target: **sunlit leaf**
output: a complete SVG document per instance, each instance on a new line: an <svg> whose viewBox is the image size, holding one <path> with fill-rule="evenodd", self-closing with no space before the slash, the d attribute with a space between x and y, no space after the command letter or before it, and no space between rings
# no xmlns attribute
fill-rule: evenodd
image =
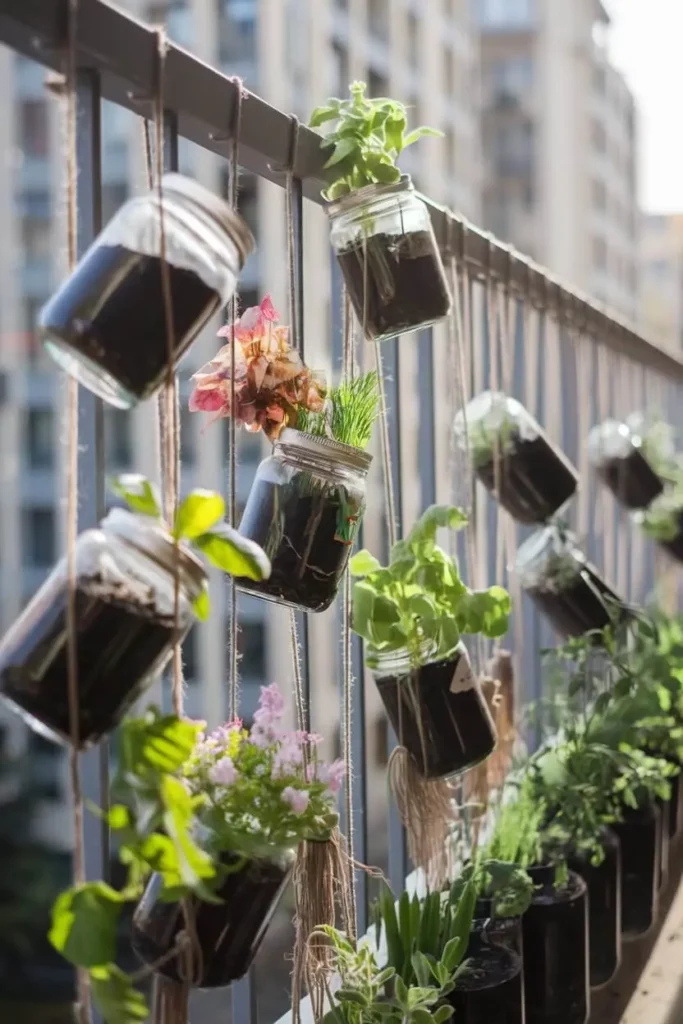
<svg viewBox="0 0 683 1024"><path fill-rule="evenodd" d="M269 579L272 565L264 552L256 543L240 535L237 530L224 523L199 536L195 537L193 542L213 565L233 576L257 580Z"/></svg>
<svg viewBox="0 0 683 1024"><path fill-rule="evenodd" d="M129 976L114 964L110 964L105 967L98 967L92 970L90 976L93 999L106 1024L140 1024L148 1019L148 1009L144 996L135 989Z"/></svg>
<svg viewBox="0 0 683 1024"><path fill-rule="evenodd" d="M48 937L53 946L71 963L88 968L109 963L116 956L116 933L122 902L121 894L100 880L76 886L60 894L52 907L52 922Z"/></svg>
<svg viewBox="0 0 683 1024"><path fill-rule="evenodd" d="M225 511L225 502L222 496L216 492L200 489L195 489L186 497L177 510L174 526L174 536L192 539L204 534L216 523L223 518Z"/></svg>
<svg viewBox="0 0 683 1024"><path fill-rule="evenodd" d="M155 517L161 517L161 499L157 488L144 476L140 474L122 474L112 480L110 485L113 492L127 503L132 510L140 514Z"/></svg>
<svg viewBox="0 0 683 1024"><path fill-rule="evenodd" d="M349 561L349 567L350 571L353 576L365 576L376 571L381 568L381 563L366 549L362 549L355 554Z"/></svg>

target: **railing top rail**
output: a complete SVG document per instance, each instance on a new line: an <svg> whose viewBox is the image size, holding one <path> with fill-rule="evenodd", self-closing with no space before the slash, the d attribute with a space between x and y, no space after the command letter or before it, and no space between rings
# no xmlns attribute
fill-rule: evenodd
<svg viewBox="0 0 683 1024"><path fill-rule="evenodd" d="M459 258L475 277L499 281L538 308L552 312L563 323L598 339L604 344L673 379L683 380L683 358L645 339L633 326L600 306L583 293L446 208L426 199L441 248ZM103 0L80 0L76 38L79 66L100 73L102 95L140 115L151 117L158 75L157 37L153 28ZM164 72L164 98L166 109L175 116L179 134L226 159L229 154L229 138L238 86L236 81L169 41ZM53 70L62 71L69 0L0 0L0 41ZM247 170L270 180L283 183L283 170L289 161L294 118L245 90L241 122L240 162ZM298 134L294 171L308 200L322 203L320 191L325 182L324 159L318 135L302 125Z"/></svg>

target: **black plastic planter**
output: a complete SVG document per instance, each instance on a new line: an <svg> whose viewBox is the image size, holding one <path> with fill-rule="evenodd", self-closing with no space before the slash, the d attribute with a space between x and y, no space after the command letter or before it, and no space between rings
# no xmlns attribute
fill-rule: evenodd
<svg viewBox="0 0 683 1024"><path fill-rule="evenodd" d="M662 823L659 808L653 803L644 805L636 810L625 808L623 821L615 823L612 827L620 839L622 860L622 934L624 938L634 938L644 934L649 930L656 917L658 906L658 878L661 860L661 843Z"/></svg>
<svg viewBox="0 0 683 1024"><path fill-rule="evenodd" d="M582 877L587 886L589 915L589 958L591 987L599 987L609 982L618 969L621 957L621 855L619 839L612 830L606 829L603 839L604 859L599 865L591 865L589 857L573 855L569 857L569 866Z"/></svg>
<svg viewBox="0 0 683 1024"><path fill-rule="evenodd" d="M217 893L222 903L207 903L193 898L189 901L201 954L200 975L195 984L200 988L217 988L229 985L246 974L256 955L288 882L294 858L292 851L285 851L277 859L241 861L229 855L223 857L224 864L231 869ZM160 878L156 874L150 881L133 917L132 946L145 965L155 965L174 948L179 933L185 929L185 915L180 903L159 902ZM157 969L168 978L179 981L176 957L172 957Z"/></svg>
<svg viewBox="0 0 683 1024"><path fill-rule="evenodd" d="M659 890L664 888L668 880L670 848L671 808L670 799L665 800L658 797L656 803L660 813L661 819L661 830L660 853L658 865L657 880L657 885Z"/></svg>
<svg viewBox="0 0 683 1024"><path fill-rule="evenodd" d="M613 420L608 420L592 430L588 440L589 456L599 478L610 490L621 505L632 510L646 509L663 491L662 480L647 460L642 449L643 439L626 424Z"/></svg>
<svg viewBox="0 0 683 1024"><path fill-rule="evenodd" d="M588 911L586 884L572 871L565 887L555 888L555 867L542 866L529 869L529 873L538 888L523 919L525 1009L527 1024L586 1024L589 1012Z"/></svg>
<svg viewBox="0 0 683 1024"><path fill-rule="evenodd" d="M522 923L521 917L502 917L494 915L494 901L487 897L479 897L476 902L474 920L480 928L486 927L486 933L488 940L491 944L507 946L521 958L523 954Z"/></svg>
<svg viewBox="0 0 683 1024"><path fill-rule="evenodd" d="M472 673L465 647L451 660L426 664L411 671L407 653L392 652L373 671L377 687L399 742L411 754L423 776L432 779L454 776L479 763L491 754L496 744L495 726L477 681Z"/></svg>
<svg viewBox="0 0 683 1024"><path fill-rule="evenodd" d="M525 1024L522 959L509 945L500 942L489 933L490 924L483 920L475 920L465 956L468 961L466 968L457 979L456 988L449 997L449 1001L456 1011L454 1018L461 1024Z"/></svg>
<svg viewBox="0 0 683 1024"><path fill-rule="evenodd" d="M676 766L678 770L678 774L670 778L671 794L669 804L669 832L670 838L674 838L678 833L682 819L682 813L681 802L683 795L683 788L681 785L681 775L680 766L676 761Z"/></svg>

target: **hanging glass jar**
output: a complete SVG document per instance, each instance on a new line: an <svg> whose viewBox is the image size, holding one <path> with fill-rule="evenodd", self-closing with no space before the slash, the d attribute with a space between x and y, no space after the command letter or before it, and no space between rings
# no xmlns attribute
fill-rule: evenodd
<svg viewBox="0 0 683 1024"><path fill-rule="evenodd" d="M614 619L618 620L628 613L626 605L579 549L572 534L554 525L549 525L531 535L518 549L515 567L521 585L537 607L557 632L567 636L578 636L592 630L602 630Z"/></svg>
<svg viewBox="0 0 683 1024"><path fill-rule="evenodd" d="M177 549L170 534L158 521L114 508L96 529L85 530L77 539L75 558L75 605L79 746L88 748L114 729L128 709L169 661L175 641L175 565L179 573L178 640L182 639L194 622L193 603L206 586L206 574L200 561L181 543ZM70 742L67 603L68 593L66 559L61 560L0 642L0 694L38 731L60 742Z"/></svg>
<svg viewBox="0 0 683 1024"><path fill-rule="evenodd" d="M679 483L667 488L644 509L633 513L634 522L676 561L683 562L683 487Z"/></svg>
<svg viewBox="0 0 683 1024"><path fill-rule="evenodd" d="M456 441L461 451L470 457L477 477L517 522L524 524L542 524L560 510L576 492L579 475L566 457L549 439L539 424L517 400L499 392L485 391L476 397L455 416L454 428Z"/></svg>
<svg viewBox="0 0 683 1024"><path fill-rule="evenodd" d="M329 204L328 211L331 223L331 244L336 254L353 308L368 340L381 341L437 323L449 314L452 301L444 268L427 206L415 191L409 176L403 175L398 183L385 185L372 184L356 190Z"/></svg>
<svg viewBox="0 0 683 1024"><path fill-rule="evenodd" d="M416 667L412 666L408 651L393 651L385 655L377 654L377 665L371 669L388 716L399 742L412 756L421 774L428 779L447 778L460 774L486 759L496 747L496 733L494 723L478 682L472 671L467 650L461 642L452 657L445 661L429 662L429 649L423 651L424 663Z"/></svg>
<svg viewBox="0 0 683 1024"><path fill-rule="evenodd" d="M163 176L163 221L170 296L166 296L162 272L159 194L156 190L125 202L79 261L77 267L42 309L39 321L40 337L47 351L62 368L111 405L127 409L156 393L168 373L167 298L171 313L173 340L173 361L176 366L208 319L233 296L239 273L256 243L244 221L222 200L194 181L174 173Z"/></svg>
<svg viewBox="0 0 683 1024"><path fill-rule="evenodd" d="M646 457L643 437L632 429L628 423L608 419L590 432L588 439L589 458L599 477L624 507L634 510L647 508L663 491L663 482Z"/></svg>
<svg viewBox="0 0 683 1024"><path fill-rule="evenodd" d="M241 535L259 544L271 560L271 574L267 580L255 581L242 578L237 580L239 588L262 597L305 610L319 612L328 608L336 596L366 504L366 476L373 458L362 450L330 439L286 428L274 444L273 453L259 465L243 514L239 529Z"/></svg>

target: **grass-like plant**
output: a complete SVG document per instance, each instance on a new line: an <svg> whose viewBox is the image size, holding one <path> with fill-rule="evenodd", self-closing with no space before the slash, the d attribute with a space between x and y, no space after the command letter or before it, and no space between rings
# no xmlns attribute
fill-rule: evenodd
<svg viewBox="0 0 683 1024"><path fill-rule="evenodd" d="M371 440L372 428L379 414L379 397L378 376L376 371L371 371L355 378L347 380L331 390L324 408L317 413L304 408L300 408L296 428L316 436L327 436L337 441L359 449L365 449Z"/></svg>

